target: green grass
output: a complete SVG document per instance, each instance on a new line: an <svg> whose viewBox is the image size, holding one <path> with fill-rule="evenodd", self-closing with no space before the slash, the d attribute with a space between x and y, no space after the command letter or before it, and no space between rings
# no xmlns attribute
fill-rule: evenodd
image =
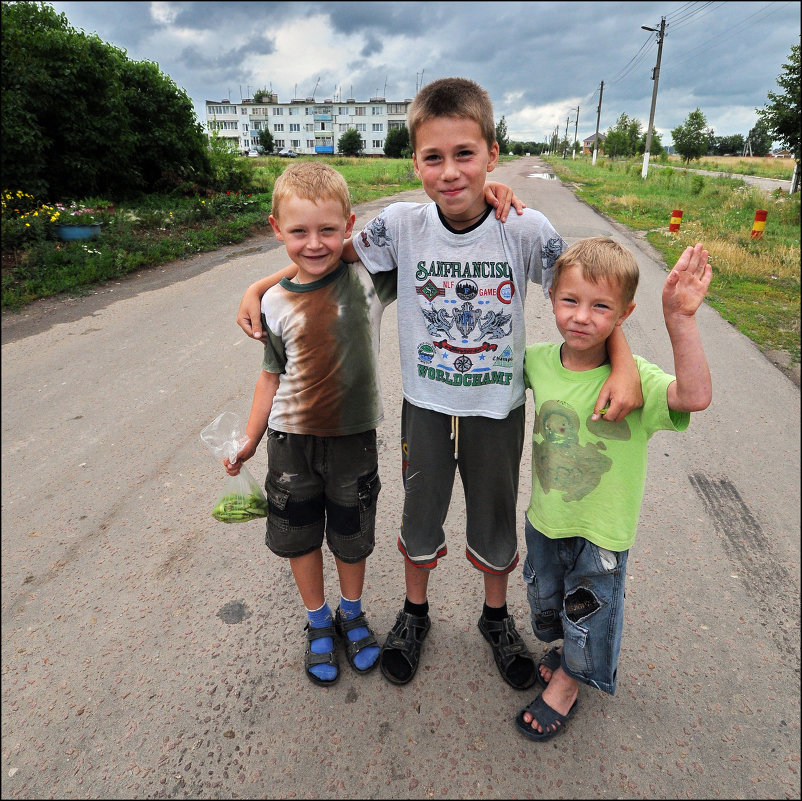
<svg viewBox="0 0 802 801"><path fill-rule="evenodd" d="M569 161L556 157L545 157L562 181L573 185L577 194L595 208L631 228L646 232L646 238L662 255L667 265L671 266L685 247L701 241L710 252L715 275L708 296L709 304L762 349L787 351L795 365L800 362L800 194L789 195L781 191L768 195L737 178L706 176L666 167L650 170L646 179L641 178L642 160L618 161L600 159L594 167L587 158ZM767 209L767 223L761 240L751 239L751 233L756 209ZM679 233L670 233L668 229L672 212L679 208L683 213Z"/></svg>
<svg viewBox="0 0 802 801"><path fill-rule="evenodd" d="M708 297L709 304L761 348L786 351L798 365L800 358L800 194L778 192L768 196L735 177L703 176L677 169L673 162L650 170L647 179L640 178L642 160L614 161L601 158L594 167L586 156L573 160L545 157L559 177L595 208L634 229L642 230L670 266L686 246L701 240L710 251L715 273ZM100 239L63 243L55 238L46 215L20 217L3 207L2 309L19 309L35 299L64 292L80 295L96 283L238 242L266 229L273 183L289 161L276 157L247 159L253 171L250 190L203 199L154 196L134 204L117 204L114 214L108 214ZM420 186L409 160L334 157L326 159L348 181L354 205ZM750 236L755 209L769 211L763 238L755 241ZM793 164L781 159L739 159L757 169L760 162L770 162L761 169L793 170ZM667 232L672 209L683 209L679 234ZM719 159L708 168L722 170Z"/></svg>

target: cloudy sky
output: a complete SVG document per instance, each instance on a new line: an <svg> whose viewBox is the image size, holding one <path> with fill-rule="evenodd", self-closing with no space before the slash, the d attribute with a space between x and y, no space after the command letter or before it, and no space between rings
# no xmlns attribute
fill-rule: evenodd
<svg viewBox="0 0 802 801"><path fill-rule="evenodd" d="M496 120L505 117L510 140L543 141L556 129L573 139L578 108L578 139L594 133L602 80L600 131L605 131L624 113L648 125L653 89L652 73L658 54L658 35L640 26L659 29L662 17L666 22L654 124L664 144L671 144L670 132L698 106L717 135L747 134L757 121L755 108L764 106L793 44L800 44L800 2L223 2L54 2L52 7L66 15L71 25L126 50L130 59L155 61L193 100L199 120L205 120L205 101L228 99L237 102L263 87L274 90L282 103L297 97L367 100L378 95L390 101L412 98L419 87L439 77L460 76L474 79L490 92Z"/></svg>

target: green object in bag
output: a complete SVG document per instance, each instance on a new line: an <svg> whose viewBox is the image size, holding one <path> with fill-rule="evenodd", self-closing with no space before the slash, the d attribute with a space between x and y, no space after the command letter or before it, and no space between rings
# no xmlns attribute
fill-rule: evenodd
<svg viewBox="0 0 802 801"><path fill-rule="evenodd" d="M212 516L220 522L229 523L241 522L268 516L268 503L262 494L244 495L235 493L222 496L212 511Z"/></svg>

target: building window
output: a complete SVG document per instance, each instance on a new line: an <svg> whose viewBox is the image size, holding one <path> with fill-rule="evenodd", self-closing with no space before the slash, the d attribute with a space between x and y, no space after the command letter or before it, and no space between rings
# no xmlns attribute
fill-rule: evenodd
<svg viewBox="0 0 802 801"><path fill-rule="evenodd" d="M375 116L382 115L384 111L383 107L379 106L373 106L372 109L372 115Z"/></svg>
<svg viewBox="0 0 802 801"><path fill-rule="evenodd" d="M274 107L272 110L273 115L280 116L278 115L283 115L284 110L283 107Z"/></svg>
<svg viewBox="0 0 802 801"><path fill-rule="evenodd" d="M314 124L310 123L306 123L308 124L305 124L304 129L307 133L308 132L314 131Z"/></svg>
<svg viewBox="0 0 802 801"><path fill-rule="evenodd" d="M289 124L289 131L292 132L299 132L300 130L300 124L296 123L293 123Z"/></svg>
<svg viewBox="0 0 802 801"><path fill-rule="evenodd" d="M376 123L372 124L372 131L375 132L381 132L385 129L384 128L382 123Z"/></svg>
<svg viewBox="0 0 802 801"><path fill-rule="evenodd" d="M313 140L306 140L306 144L307 148L314 148L315 144L315 141Z"/></svg>
<svg viewBox="0 0 802 801"><path fill-rule="evenodd" d="M339 115L348 115L348 108L346 107L339 107L338 112Z"/></svg>
<svg viewBox="0 0 802 801"><path fill-rule="evenodd" d="M279 132L283 132L284 130L284 125L282 124L274 124L274 131Z"/></svg>
<svg viewBox="0 0 802 801"><path fill-rule="evenodd" d="M218 115L232 114L236 114L236 107L229 105L217 105L213 106L207 106L207 114Z"/></svg>
<svg viewBox="0 0 802 801"><path fill-rule="evenodd" d="M288 110L288 114L292 116L293 115L299 115L301 110L297 107L290 107Z"/></svg>
<svg viewBox="0 0 802 801"><path fill-rule="evenodd" d="M300 148L300 140L294 139L289 141L291 141L291 147L296 148Z"/></svg>
<svg viewBox="0 0 802 801"><path fill-rule="evenodd" d="M402 121L388 121L388 130L401 129L405 127L405 123Z"/></svg>
<svg viewBox="0 0 802 801"><path fill-rule="evenodd" d="M274 141L274 146L280 149L285 147L285 141L282 139L278 139Z"/></svg>
<svg viewBox="0 0 802 801"><path fill-rule="evenodd" d="M389 103L387 106L387 114L398 114L406 112L406 104L402 103Z"/></svg>
<svg viewBox="0 0 802 801"><path fill-rule="evenodd" d="M359 116L364 116L365 114L365 107L355 107L354 111L354 115Z"/></svg>
<svg viewBox="0 0 802 801"><path fill-rule="evenodd" d="M366 124L364 123L359 123L355 126L357 130L361 132L365 132L366 130Z"/></svg>
<svg viewBox="0 0 802 801"><path fill-rule="evenodd" d="M240 110L241 114L243 115L247 115L247 109L246 107L242 107Z"/></svg>
<svg viewBox="0 0 802 801"><path fill-rule="evenodd" d="M373 140L373 147L376 148L383 148L383 141L381 140Z"/></svg>

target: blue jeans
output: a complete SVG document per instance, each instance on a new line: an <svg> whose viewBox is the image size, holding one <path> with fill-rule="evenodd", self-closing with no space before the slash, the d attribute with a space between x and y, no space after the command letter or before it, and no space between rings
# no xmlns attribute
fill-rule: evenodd
<svg viewBox="0 0 802 801"><path fill-rule="evenodd" d="M616 687L617 668L623 625L627 551L615 553L602 548L581 537L551 539L535 529L527 518L525 530L527 554L523 567L534 635L541 641L548 643L563 638L562 667L565 672L577 680L613 695Z"/></svg>

